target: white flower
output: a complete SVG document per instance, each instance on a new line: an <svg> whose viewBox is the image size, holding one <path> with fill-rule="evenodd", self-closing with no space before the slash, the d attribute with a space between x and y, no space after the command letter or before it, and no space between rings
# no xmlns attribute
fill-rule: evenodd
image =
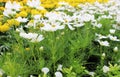
<svg viewBox="0 0 120 77"><path fill-rule="evenodd" d="M96 72L89 72L88 74L92 76L93 77L94 77L95 73Z"/></svg>
<svg viewBox="0 0 120 77"><path fill-rule="evenodd" d="M16 20L19 22L27 22L29 20L26 18L18 17Z"/></svg>
<svg viewBox="0 0 120 77"><path fill-rule="evenodd" d="M21 6L20 5L20 4L14 1L15 2L8 1L5 6L5 8L11 10L20 11Z"/></svg>
<svg viewBox="0 0 120 77"><path fill-rule="evenodd" d="M17 14L16 13L16 12L9 9L5 9L3 13L3 15L9 17L11 15Z"/></svg>
<svg viewBox="0 0 120 77"><path fill-rule="evenodd" d="M62 65L61 64L59 65L58 66L57 70L60 71L62 71Z"/></svg>
<svg viewBox="0 0 120 77"><path fill-rule="evenodd" d="M44 69L43 67L41 71L45 74L47 74L49 71L50 70L46 67L44 67Z"/></svg>
<svg viewBox="0 0 120 77"><path fill-rule="evenodd" d="M27 5L29 6L37 9L42 10L45 8L39 5L41 4L40 0L27 0Z"/></svg>
<svg viewBox="0 0 120 77"><path fill-rule="evenodd" d="M114 47L113 51L116 52L118 51L118 47Z"/></svg>
<svg viewBox="0 0 120 77"><path fill-rule="evenodd" d="M114 34L116 30L115 29L111 29L108 31L112 34Z"/></svg>
<svg viewBox="0 0 120 77"><path fill-rule="evenodd" d="M113 36L109 34L108 37L110 40L115 41L120 41L119 38L118 40L116 36Z"/></svg>
<svg viewBox="0 0 120 77"><path fill-rule="evenodd" d="M102 27L102 23L101 25L100 23L96 25L96 27L101 28Z"/></svg>
<svg viewBox="0 0 120 77"><path fill-rule="evenodd" d="M41 15L35 15L34 18L36 20L40 20Z"/></svg>
<svg viewBox="0 0 120 77"><path fill-rule="evenodd" d="M54 31L64 29L66 27L64 25L60 25L60 23L56 23L58 22L50 24L48 23L44 23L44 26L40 28L41 30L48 31Z"/></svg>
<svg viewBox="0 0 120 77"><path fill-rule="evenodd" d="M106 73L110 70L108 66L104 65L103 68L103 72Z"/></svg>
<svg viewBox="0 0 120 77"><path fill-rule="evenodd" d="M38 38L32 38L31 42L39 42L43 40L44 39L43 35L39 35L39 36L36 37Z"/></svg>
<svg viewBox="0 0 120 77"><path fill-rule="evenodd" d="M108 41L102 41L98 40L98 42L99 42L101 46L110 46Z"/></svg>
<svg viewBox="0 0 120 77"><path fill-rule="evenodd" d="M73 28L72 25L68 24L68 28L71 30L75 30L74 26Z"/></svg>
<svg viewBox="0 0 120 77"><path fill-rule="evenodd" d="M55 77L63 77L63 76L61 72L55 72Z"/></svg>
<svg viewBox="0 0 120 77"><path fill-rule="evenodd" d="M27 33L29 34L22 32L21 31L20 36L24 38L32 40L30 41L33 42L39 42L43 40L44 39L43 35L39 35L35 33Z"/></svg>
<svg viewBox="0 0 120 77"><path fill-rule="evenodd" d="M100 34L95 33L96 36L98 37L97 40L108 38L107 36L104 36Z"/></svg>

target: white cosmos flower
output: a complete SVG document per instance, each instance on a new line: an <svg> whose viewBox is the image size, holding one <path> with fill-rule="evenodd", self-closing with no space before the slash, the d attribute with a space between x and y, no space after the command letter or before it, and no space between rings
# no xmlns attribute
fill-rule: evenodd
<svg viewBox="0 0 120 77"><path fill-rule="evenodd" d="M36 20L40 20L41 16L42 15L35 15L34 18Z"/></svg>
<svg viewBox="0 0 120 77"><path fill-rule="evenodd" d="M41 71L45 74L47 74L49 72L49 68L45 67L44 68L43 67Z"/></svg>
<svg viewBox="0 0 120 77"><path fill-rule="evenodd" d="M69 29L71 30L75 30L75 29L72 25L68 24L67 24Z"/></svg>
<svg viewBox="0 0 120 77"><path fill-rule="evenodd" d="M40 0L28 0L27 3L28 6L41 10L45 9L43 8L45 7L40 6L41 3Z"/></svg>
<svg viewBox="0 0 120 77"><path fill-rule="evenodd" d="M31 42L39 42L43 40L44 39L43 35L39 35L39 36L36 37L38 38L32 38Z"/></svg>
<svg viewBox="0 0 120 77"><path fill-rule="evenodd" d="M99 42L101 46L110 46L108 41L102 41L98 40L98 42Z"/></svg>
<svg viewBox="0 0 120 77"><path fill-rule="evenodd" d="M109 34L108 37L110 40L115 41L120 41L119 38L118 40L116 36L113 36Z"/></svg>
<svg viewBox="0 0 120 77"><path fill-rule="evenodd" d="M13 11L9 9L5 9L3 13L3 15L9 17L11 15L17 14L16 13L16 11Z"/></svg>
<svg viewBox="0 0 120 77"><path fill-rule="evenodd" d="M20 5L20 4L14 1L15 2L8 1L5 6L5 8L11 10L20 11L21 6Z"/></svg>
<svg viewBox="0 0 120 77"><path fill-rule="evenodd" d="M92 76L93 77L94 77L95 73L96 72L89 72L88 74Z"/></svg>
<svg viewBox="0 0 120 77"><path fill-rule="evenodd" d="M29 20L26 18L18 17L16 20L20 22L27 22Z"/></svg>
<svg viewBox="0 0 120 77"><path fill-rule="evenodd" d="M54 31L62 29L66 28L65 27L64 25L60 25L60 23L57 23L57 22L53 24L45 23L44 22L44 26L39 29L41 30L44 31L42 30L47 31Z"/></svg>
<svg viewBox="0 0 120 77"><path fill-rule="evenodd" d="M108 38L109 37L99 34L95 33L96 37L97 35L97 40Z"/></svg>
<svg viewBox="0 0 120 77"><path fill-rule="evenodd" d="M104 65L103 68L103 72L106 73L110 70L108 66Z"/></svg>
<svg viewBox="0 0 120 77"><path fill-rule="evenodd" d="M20 34L21 37L31 40L31 42L39 42L43 40L44 39L43 35L39 35L35 33L27 33L29 34L22 32Z"/></svg>
<svg viewBox="0 0 120 77"><path fill-rule="evenodd" d="M61 72L55 72L55 77L63 77L63 76Z"/></svg>
<svg viewBox="0 0 120 77"><path fill-rule="evenodd" d="M114 34L116 30L115 29L111 29L108 31L112 34Z"/></svg>

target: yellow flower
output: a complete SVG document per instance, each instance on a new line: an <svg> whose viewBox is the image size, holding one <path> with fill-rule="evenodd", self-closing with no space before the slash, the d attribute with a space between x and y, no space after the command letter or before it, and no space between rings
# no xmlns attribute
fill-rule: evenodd
<svg viewBox="0 0 120 77"><path fill-rule="evenodd" d="M0 0L0 2L7 2L9 0Z"/></svg>
<svg viewBox="0 0 120 77"><path fill-rule="evenodd" d="M40 14L40 12L38 10L34 9L32 10L31 11L32 16L33 15Z"/></svg>
<svg viewBox="0 0 120 77"><path fill-rule="evenodd" d="M0 26L0 30L1 32L5 32L9 30L11 28L8 26L9 25L5 23L3 26Z"/></svg>
<svg viewBox="0 0 120 77"><path fill-rule="evenodd" d="M43 15L47 13L49 11L45 10L41 10L40 13Z"/></svg>
<svg viewBox="0 0 120 77"><path fill-rule="evenodd" d="M14 24L14 19L9 19L11 20L7 20L7 23L10 25L8 26L13 26Z"/></svg>
<svg viewBox="0 0 120 77"><path fill-rule="evenodd" d="M18 16L25 17L28 15L26 11L22 11L18 14L20 15Z"/></svg>
<svg viewBox="0 0 120 77"><path fill-rule="evenodd" d="M20 24L21 23L14 19L10 19L12 20L7 20L7 24L8 22L9 26L14 26L12 25L16 26L19 26Z"/></svg>
<svg viewBox="0 0 120 77"><path fill-rule="evenodd" d="M14 24L15 26L19 26L20 24L20 22L16 20L14 20Z"/></svg>
<svg viewBox="0 0 120 77"><path fill-rule="evenodd" d="M5 8L4 7L0 7L0 10L4 10Z"/></svg>

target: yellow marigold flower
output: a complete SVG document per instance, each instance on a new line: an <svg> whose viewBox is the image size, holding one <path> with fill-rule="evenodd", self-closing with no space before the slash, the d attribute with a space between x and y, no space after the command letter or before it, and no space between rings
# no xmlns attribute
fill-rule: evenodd
<svg viewBox="0 0 120 77"><path fill-rule="evenodd" d="M7 2L9 0L0 0L0 2Z"/></svg>
<svg viewBox="0 0 120 77"><path fill-rule="evenodd" d="M45 10L41 10L40 13L43 15L47 13L49 11Z"/></svg>
<svg viewBox="0 0 120 77"><path fill-rule="evenodd" d="M43 4L42 6L46 8L52 8L56 5L52 4Z"/></svg>
<svg viewBox="0 0 120 77"><path fill-rule="evenodd" d="M4 7L0 7L0 10L4 10L5 8Z"/></svg>
<svg viewBox="0 0 120 77"><path fill-rule="evenodd" d="M14 19L9 19L11 20L7 20L7 23L10 25L8 26L13 26L14 24Z"/></svg>
<svg viewBox="0 0 120 77"><path fill-rule="evenodd" d="M7 25L9 24L5 24L2 26L0 26L0 30L1 32L5 32L9 30L11 28Z"/></svg>
<svg viewBox="0 0 120 77"><path fill-rule="evenodd" d="M16 26L19 26L20 24L21 23L14 19L10 19L12 20L7 20L7 22L9 26L14 26L12 25Z"/></svg>
<svg viewBox="0 0 120 77"><path fill-rule="evenodd" d="M29 14L25 11L21 11L19 14L19 16L24 17L25 17Z"/></svg>
<svg viewBox="0 0 120 77"><path fill-rule="evenodd" d="M19 26L20 24L20 22L16 20L14 20L14 24L15 26Z"/></svg>
<svg viewBox="0 0 120 77"><path fill-rule="evenodd" d="M40 12L38 10L34 9L32 10L31 11L32 16L33 15L40 14Z"/></svg>

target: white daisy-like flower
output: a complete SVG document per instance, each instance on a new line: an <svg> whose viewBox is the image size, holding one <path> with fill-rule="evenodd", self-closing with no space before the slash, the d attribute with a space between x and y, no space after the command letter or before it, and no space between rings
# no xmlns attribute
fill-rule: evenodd
<svg viewBox="0 0 120 77"><path fill-rule="evenodd" d="M20 11L21 6L20 5L20 4L14 1L14 2L9 1L5 4L5 8L8 9L16 11Z"/></svg>
<svg viewBox="0 0 120 77"><path fill-rule="evenodd" d="M98 40L98 42L99 42L101 46L110 46L108 41L102 41Z"/></svg>
<svg viewBox="0 0 120 77"><path fill-rule="evenodd" d="M45 7L40 6L41 3L40 0L28 0L27 3L28 6L41 10L45 9L43 8Z"/></svg>
<svg viewBox="0 0 120 77"><path fill-rule="evenodd" d="M29 20L26 18L18 17L16 20L19 22L27 22Z"/></svg>
<svg viewBox="0 0 120 77"><path fill-rule="evenodd" d="M95 73L96 72L89 72L88 74L92 76L93 77L94 77Z"/></svg>
<svg viewBox="0 0 120 77"><path fill-rule="evenodd" d="M116 30L115 29L111 29L108 31L112 34L114 34Z"/></svg>
<svg viewBox="0 0 120 77"><path fill-rule="evenodd" d="M103 68L103 72L106 73L110 70L108 66L104 65Z"/></svg>
<svg viewBox="0 0 120 77"><path fill-rule="evenodd" d="M39 42L43 40L44 39L43 35L39 35L39 36L36 37L38 38L32 38L31 42Z"/></svg>
<svg viewBox="0 0 120 77"><path fill-rule="evenodd" d="M5 9L3 13L3 15L9 17L11 15L17 14L16 13L16 11L13 11L9 9Z"/></svg>
<svg viewBox="0 0 120 77"><path fill-rule="evenodd" d="M108 37L110 40L115 41L120 41L120 39L117 39L117 36L113 36L109 34Z"/></svg>
<svg viewBox="0 0 120 77"><path fill-rule="evenodd" d="M44 68L43 67L41 71L45 74L47 74L49 72L49 68L45 67Z"/></svg>
<svg viewBox="0 0 120 77"><path fill-rule="evenodd" d="M55 77L63 77L63 76L61 72L55 72Z"/></svg>
<svg viewBox="0 0 120 77"><path fill-rule="evenodd" d="M35 33L27 33L29 34L22 32L21 31L20 36L24 38L32 40L30 41L33 42L39 42L43 40L44 39L43 35L39 35Z"/></svg>

